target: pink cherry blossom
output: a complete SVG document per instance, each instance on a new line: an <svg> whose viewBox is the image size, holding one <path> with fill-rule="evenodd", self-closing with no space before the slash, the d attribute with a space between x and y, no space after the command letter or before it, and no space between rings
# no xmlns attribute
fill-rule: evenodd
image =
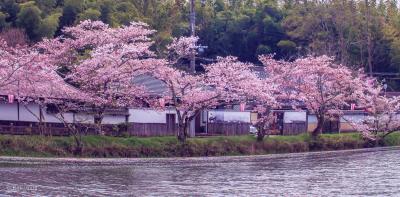
<svg viewBox="0 0 400 197"><path fill-rule="evenodd" d="M333 118L340 116L343 109L347 108L351 102L356 102L360 96L364 95L364 91L368 81L363 73L352 71L346 66L334 63L332 58L326 56L314 57L307 57L298 59L293 62L278 61L273 60L271 56L263 56L260 59L267 68L269 75L273 77L276 84L280 90L279 95L280 99L287 100L287 104L291 105L295 108L302 105L311 113L317 116L318 123L316 128L313 132L313 136L317 136L321 131L326 119Z"/></svg>
<svg viewBox="0 0 400 197"><path fill-rule="evenodd" d="M86 102L91 102L96 108L98 112L98 119L101 120L104 114L105 108L114 107L141 106L147 103L148 94L142 86L132 83L132 79L137 76L150 72L159 66L164 64L163 60L157 58L150 48L153 43L149 37L155 32L148 28L147 24L132 22L130 25L117 28L111 28L107 25L99 21L92 21L84 21L74 27L69 27L63 30L64 36L49 40L45 40L36 46L49 58L49 62L67 70L66 76L66 80L77 88L86 95Z"/></svg>
<svg viewBox="0 0 400 197"><path fill-rule="evenodd" d="M378 140L382 139L388 135L400 129L400 97L387 97L381 94L381 89L383 89L379 86L375 88L370 88L365 94L359 105L366 109L367 114L365 118L360 121L348 120L353 126L357 131L361 132L364 137L371 140Z"/></svg>

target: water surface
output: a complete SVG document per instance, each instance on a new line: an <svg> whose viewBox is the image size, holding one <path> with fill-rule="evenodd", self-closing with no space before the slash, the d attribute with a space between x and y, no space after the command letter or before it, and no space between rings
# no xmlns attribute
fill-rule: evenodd
<svg viewBox="0 0 400 197"><path fill-rule="evenodd" d="M292 154L242 157L194 158L146 159L44 159L0 157L0 194L7 196L30 196L34 195L59 196L169 196L281 196L400 196L400 148L380 148L349 151L327 152Z"/></svg>

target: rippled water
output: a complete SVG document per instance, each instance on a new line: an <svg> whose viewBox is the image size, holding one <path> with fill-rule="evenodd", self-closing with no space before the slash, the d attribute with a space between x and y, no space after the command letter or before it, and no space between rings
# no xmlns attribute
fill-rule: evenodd
<svg viewBox="0 0 400 197"><path fill-rule="evenodd" d="M143 159L54 159L46 160L27 158L0 158L0 193L11 196L20 195L25 196L40 195L53 196L57 195L64 196L163 196L287 196L400 196L400 148L382 148L350 151L277 155L241 157L201 158Z"/></svg>

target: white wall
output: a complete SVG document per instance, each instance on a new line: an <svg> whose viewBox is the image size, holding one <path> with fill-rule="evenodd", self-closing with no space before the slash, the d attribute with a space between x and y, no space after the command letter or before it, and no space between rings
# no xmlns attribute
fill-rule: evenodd
<svg viewBox="0 0 400 197"><path fill-rule="evenodd" d="M250 119L251 113L249 112L228 112L224 114L224 120L228 122L243 122L250 123Z"/></svg>
<svg viewBox="0 0 400 197"><path fill-rule="evenodd" d="M209 122L215 122L224 121L224 112L222 111L208 111L208 118Z"/></svg>
<svg viewBox="0 0 400 197"><path fill-rule="evenodd" d="M52 123L62 123L57 117L56 119L56 114L50 114L46 112L43 113L43 114L45 122Z"/></svg>
<svg viewBox="0 0 400 197"><path fill-rule="evenodd" d="M316 116L314 115L308 115L308 123L317 123L318 121Z"/></svg>
<svg viewBox="0 0 400 197"><path fill-rule="evenodd" d="M307 112L301 111L297 112L297 111L295 112L284 112L284 123L292 123L294 121L302 121L306 122L307 120Z"/></svg>
<svg viewBox="0 0 400 197"><path fill-rule="evenodd" d="M76 123L94 123L94 116L92 115L80 113L76 114L75 113L75 117L74 119Z"/></svg>
<svg viewBox="0 0 400 197"><path fill-rule="evenodd" d="M361 114L355 114L353 115L344 115L344 116L340 118L340 122L343 123L352 122L359 123L357 122L361 122L368 116L365 116Z"/></svg>
<svg viewBox="0 0 400 197"><path fill-rule="evenodd" d="M118 124L125 123L126 118L125 115L107 115L103 117L102 123L105 124Z"/></svg>
<svg viewBox="0 0 400 197"><path fill-rule="evenodd" d="M0 103L0 120L14 121L18 121L18 112L17 103L7 104L9 103Z"/></svg>
<svg viewBox="0 0 400 197"><path fill-rule="evenodd" d="M176 114L174 110L168 110L162 111L147 109L129 109L129 115L128 122L135 123L166 123L166 114ZM177 121L177 116L176 119Z"/></svg>
<svg viewBox="0 0 400 197"><path fill-rule="evenodd" d="M59 119L57 118L58 114L52 114L45 112L44 111L44 115L43 113L46 122L53 123L64 123ZM73 118L74 114L72 113L64 113L64 120L69 123L72 123L73 122Z"/></svg>
<svg viewBox="0 0 400 197"><path fill-rule="evenodd" d="M243 112L225 111L209 111L208 114L209 122L216 121L235 122L241 122L250 123L251 112Z"/></svg>
<svg viewBox="0 0 400 197"><path fill-rule="evenodd" d="M26 105L20 104L19 110L20 116L20 121L38 122L39 122L38 118L40 114L39 105L34 103L30 103ZM31 114L34 113L35 115ZM29 112L28 110L29 108Z"/></svg>

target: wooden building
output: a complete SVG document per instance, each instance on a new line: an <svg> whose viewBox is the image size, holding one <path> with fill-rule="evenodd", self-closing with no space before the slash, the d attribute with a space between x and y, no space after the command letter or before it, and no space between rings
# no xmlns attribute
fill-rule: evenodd
<svg viewBox="0 0 400 197"><path fill-rule="evenodd" d="M324 122L324 127L323 125L322 133L334 133L351 132L355 132L355 130L351 124L350 125L350 121L353 122L360 122L364 120L367 116L367 112L366 114L363 110L344 110L343 113L344 113L342 117L332 118L334 119L329 119ZM308 132L312 132L317 126L317 119L315 115L309 113L308 118Z"/></svg>
<svg viewBox="0 0 400 197"><path fill-rule="evenodd" d="M128 128L128 134L132 136L140 136L144 137L155 136L166 136L170 135L171 136L176 135L177 127L177 121L176 114L175 110L171 109L171 110L160 111L148 109L129 109Z"/></svg>
<svg viewBox="0 0 400 197"><path fill-rule="evenodd" d="M203 118L202 121L206 120L205 125L206 127L204 132L208 135L248 135L250 131L251 121L251 111L245 111L223 110L210 110L203 112L203 116L207 114L207 118Z"/></svg>

